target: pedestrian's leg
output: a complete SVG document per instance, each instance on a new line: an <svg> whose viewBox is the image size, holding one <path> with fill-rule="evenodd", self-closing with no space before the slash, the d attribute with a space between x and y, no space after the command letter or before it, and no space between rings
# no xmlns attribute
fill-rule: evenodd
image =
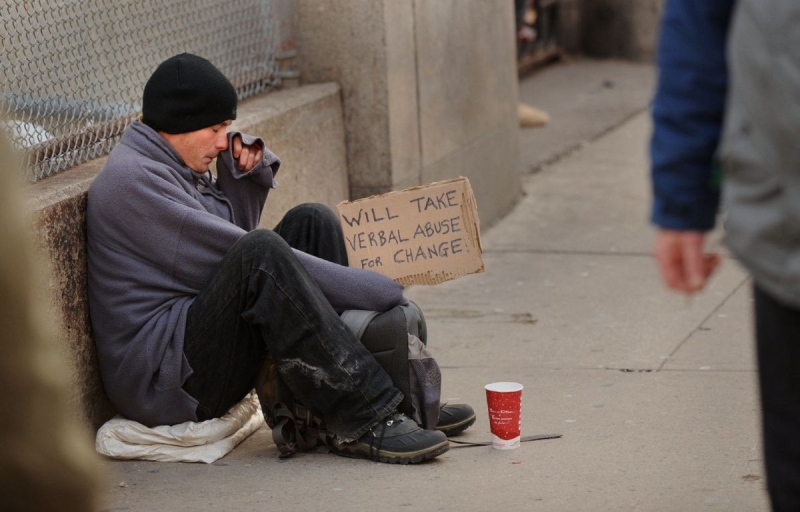
<svg viewBox="0 0 800 512"><path fill-rule="evenodd" d="M349 264L342 229L337 216L331 209L324 205L312 203L305 203L291 209L274 229L291 247L312 255L345 266Z"/></svg>
<svg viewBox="0 0 800 512"><path fill-rule="evenodd" d="M183 387L199 401L198 414L216 417L223 414L253 387L266 349L275 362L281 376L294 395L323 416L329 431L344 440L358 438L383 418L392 413L402 398L388 376L355 336L342 322L285 241L269 230L256 230L246 235L235 244L189 310L184 352L194 372Z"/></svg>
<svg viewBox="0 0 800 512"><path fill-rule="evenodd" d="M755 292L756 334L762 413L764 456L768 488L773 508L776 512L800 510L800 370L800 311L783 305L756 287Z"/></svg>

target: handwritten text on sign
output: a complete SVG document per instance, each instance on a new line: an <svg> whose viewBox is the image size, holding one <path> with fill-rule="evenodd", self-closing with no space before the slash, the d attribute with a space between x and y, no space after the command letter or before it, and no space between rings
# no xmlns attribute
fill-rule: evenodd
<svg viewBox="0 0 800 512"><path fill-rule="evenodd" d="M473 194L465 177L373 197L357 201L341 203L338 207L345 238L350 266L374 270L406 284L433 284L483 270L481 255L478 218Z"/></svg>

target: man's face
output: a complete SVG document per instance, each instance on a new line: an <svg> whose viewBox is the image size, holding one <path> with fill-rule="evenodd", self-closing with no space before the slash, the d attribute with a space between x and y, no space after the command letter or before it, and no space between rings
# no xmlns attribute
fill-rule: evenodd
<svg viewBox="0 0 800 512"><path fill-rule="evenodd" d="M187 167L198 173L205 173L209 168L210 163L220 152L225 151L228 147L227 129L233 121L228 121L195 131L179 134L170 134L159 132L176 151L180 155Z"/></svg>

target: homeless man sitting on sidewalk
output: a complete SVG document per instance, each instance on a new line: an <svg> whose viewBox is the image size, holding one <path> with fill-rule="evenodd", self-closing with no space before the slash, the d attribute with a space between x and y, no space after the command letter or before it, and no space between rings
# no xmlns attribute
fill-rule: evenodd
<svg viewBox="0 0 800 512"><path fill-rule="evenodd" d="M206 59L185 53L162 62L144 87L142 119L131 123L89 189L87 213L90 311L103 382L111 401L124 417L151 426L219 418L251 391L268 354L291 393L325 420L328 447L337 454L394 463L420 462L448 451L447 436L462 431L474 422L475 413L468 405L444 405L436 430L425 430L396 410L403 396L383 369L336 313L349 309L384 311L407 302L401 285L379 274L349 267L342 232L336 215L327 207L310 203L293 208L273 230L256 229L280 162L260 138L226 131L236 117L237 93L226 77ZM216 158L217 177L213 178L208 166Z"/></svg>

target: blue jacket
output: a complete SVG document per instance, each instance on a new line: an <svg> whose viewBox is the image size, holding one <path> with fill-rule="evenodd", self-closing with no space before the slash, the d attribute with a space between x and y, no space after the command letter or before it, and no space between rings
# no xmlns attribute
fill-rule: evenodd
<svg viewBox="0 0 800 512"><path fill-rule="evenodd" d="M654 127L650 150L652 166L653 201L651 219L654 224L667 229L706 231L713 228L720 197L720 179L714 164L715 153L720 140L723 121L727 88L726 44L728 29L735 0L667 0L663 16L657 58L659 74L657 88L652 107Z"/></svg>
<svg viewBox="0 0 800 512"><path fill-rule="evenodd" d="M800 144L796 141L800 128L800 45L800 3L795 0L667 0L659 53L659 84L653 108L654 130L651 150L654 197L652 221L661 227L682 230L706 230L712 228L720 196L718 179L712 169L716 159L724 173L725 244L740 263L746 267L761 290L792 308L800 309Z"/></svg>

